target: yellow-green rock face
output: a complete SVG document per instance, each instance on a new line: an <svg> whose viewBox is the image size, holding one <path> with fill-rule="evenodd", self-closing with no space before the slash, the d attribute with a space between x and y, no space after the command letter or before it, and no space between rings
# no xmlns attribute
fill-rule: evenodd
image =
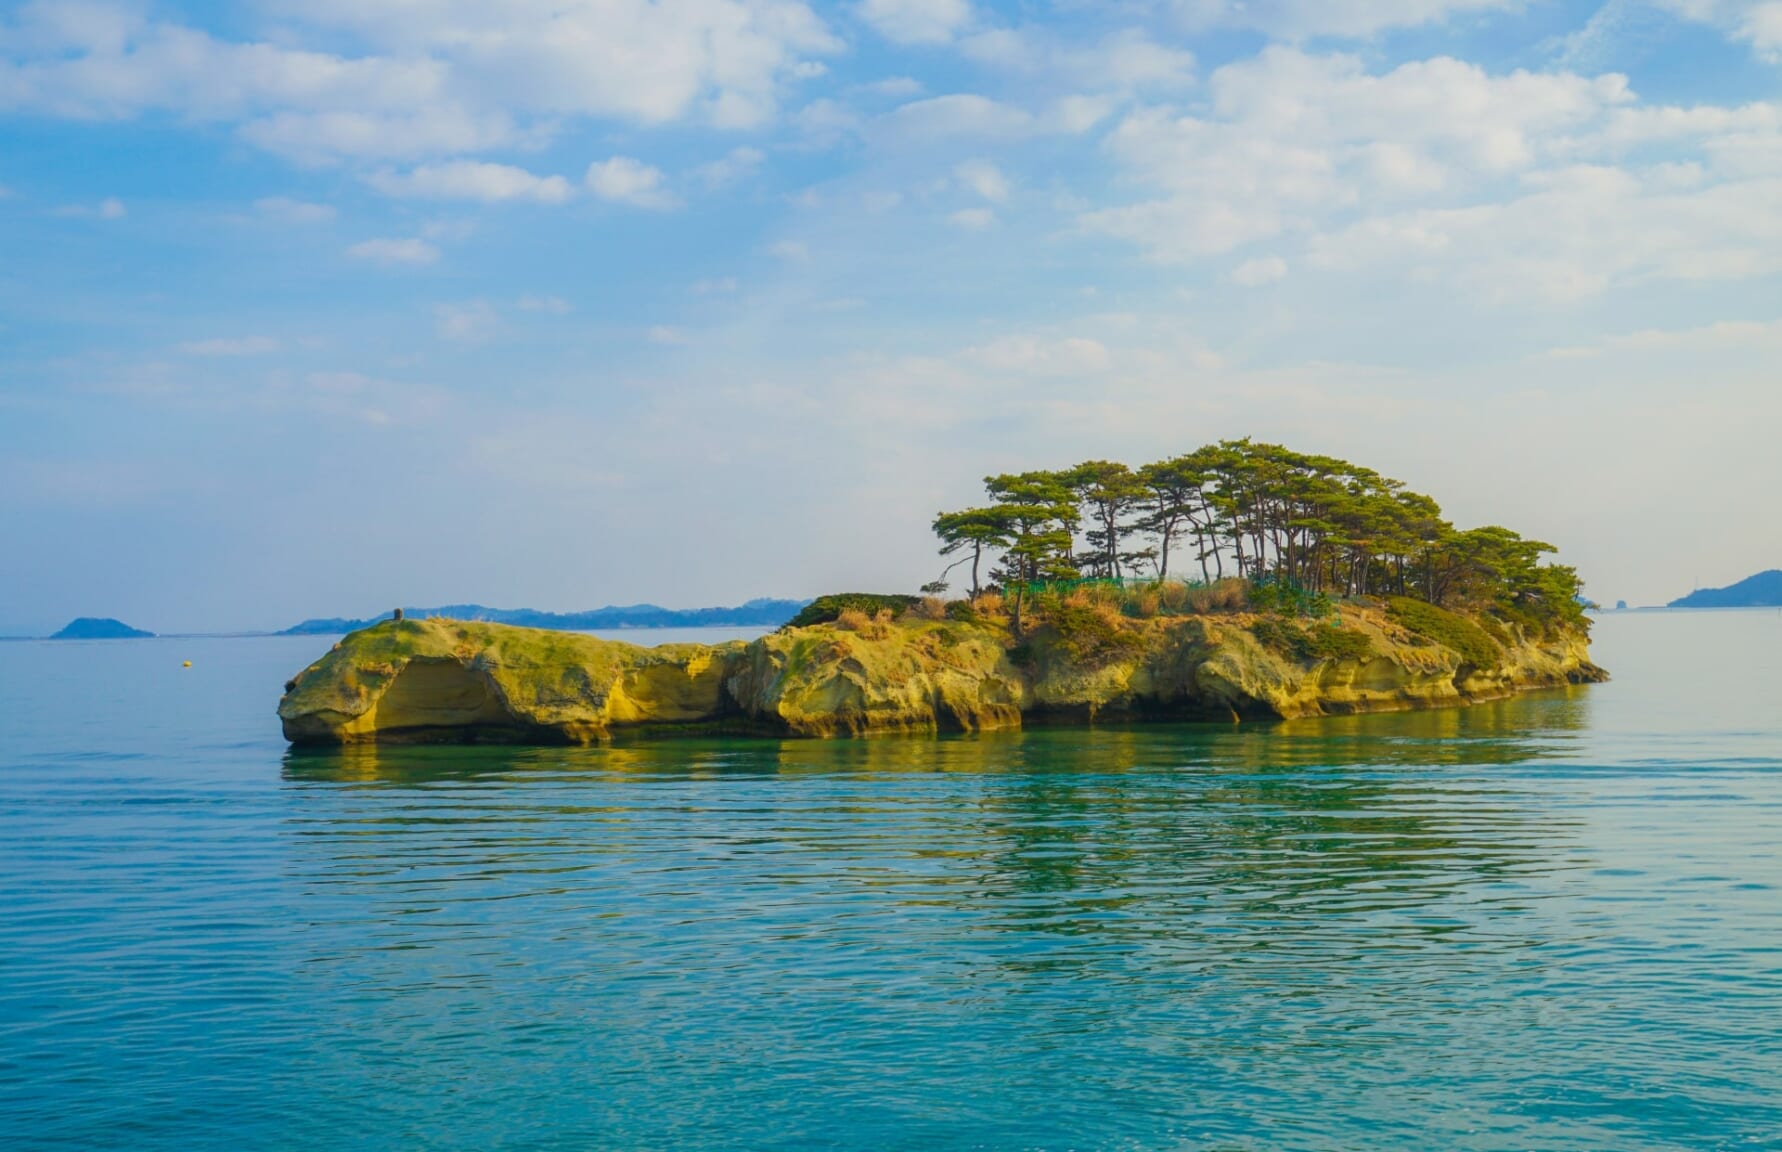
<svg viewBox="0 0 1782 1152"><path fill-rule="evenodd" d="M1112 660L1078 661L1043 628L1018 647L1000 625L908 620L849 631L831 624L784 631L747 643L643 647L576 634L449 620L386 622L350 635L292 682L278 708L286 737L295 743L338 744L378 740L603 741L622 733L735 730L824 737L898 731L976 731L1020 726L1024 718L1075 721L1123 717L1284 718L1463 704L1529 689L1604 678L1588 660L1587 638L1575 632L1537 640L1510 634L1495 668L1475 668L1452 650L1408 632L1378 610L1344 608L1341 621L1351 653L1336 659L1284 653L1280 630L1243 616L1127 622L1135 638Z"/></svg>
<svg viewBox="0 0 1782 1152"><path fill-rule="evenodd" d="M669 645L651 649L582 635L475 622L407 620L383 623L348 636L292 682L278 708L287 739L300 743L345 743L375 739L482 739L540 742L600 740L617 727L654 723L676 725L717 720L724 711L723 679L728 663L743 646Z"/></svg>

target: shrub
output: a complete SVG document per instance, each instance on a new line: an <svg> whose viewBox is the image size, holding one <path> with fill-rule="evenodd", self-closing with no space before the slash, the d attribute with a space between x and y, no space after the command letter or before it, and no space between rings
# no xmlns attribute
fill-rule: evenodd
<svg viewBox="0 0 1782 1152"><path fill-rule="evenodd" d="M887 609L895 614L908 610L919 602L918 597L903 595L890 595L863 593L848 593L821 596L804 607L783 627L792 628L835 622L845 610L854 610L870 616Z"/></svg>
<svg viewBox="0 0 1782 1152"><path fill-rule="evenodd" d="M882 639L888 635L893 618L890 608L881 608L875 615L869 616L865 613L856 609L844 609L838 616L834 623L838 629L855 632L866 639Z"/></svg>
<svg viewBox="0 0 1782 1152"><path fill-rule="evenodd" d="M1264 617L1256 620L1250 624L1248 631L1265 647L1285 655L1292 655L1294 650L1293 637L1286 625L1276 619Z"/></svg>
<svg viewBox="0 0 1782 1152"><path fill-rule="evenodd" d="M1157 587L1157 591L1160 611L1172 614L1180 613L1186 610L1189 596L1189 586L1179 582L1162 582Z"/></svg>
<svg viewBox="0 0 1782 1152"><path fill-rule="evenodd" d="M1313 657L1317 659L1365 661L1373 657L1376 653L1371 637L1358 630L1337 627L1323 626L1306 629Z"/></svg>
<svg viewBox="0 0 1782 1152"><path fill-rule="evenodd" d="M945 605L945 618L963 623L976 623L978 619L978 612L971 602L963 600L950 602Z"/></svg>
<svg viewBox="0 0 1782 1152"><path fill-rule="evenodd" d="M1143 637L1123 629L1120 615L1106 604L1072 603L1078 598L1073 595L1047 608L1046 618L1055 635L1057 648L1074 663L1091 668L1099 667L1144 649Z"/></svg>
<svg viewBox="0 0 1782 1152"><path fill-rule="evenodd" d="M1502 650L1487 632L1472 620L1423 601L1405 597L1393 597L1388 602L1388 615L1410 632L1449 648L1459 654L1465 663L1479 669L1496 668L1502 659Z"/></svg>
<svg viewBox="0 0 1782 1152"><path fill-rule="evenodd" d="M1291 580L1265 575L1252 582L1249 589L1250 604L1258 611L1323 619L1330 615L1334 607L1329 597L1320 592L1314 592Z"/></svg>
<svg viewBox="0 0 1782 1152"><path fill-rule="evenodd" d="M1109 585L1097 589L1103 601L1117 607L1120 612L1129 617L1150 618L1157 616L1162 610L1162 591L1164 584L1157 581L1135 582L1122 585Z"/></svg>
<svg viewBox="0 0 1782 1152"><path fill-rule="evenodd" d="M1505 622L1520 625L1525 635L1536 641L1544 639L1547 631L1547 622L1536 613L1514 605L1499 605L1492 611Z"/></svg>
<svg viewBox="0 0 1782 1152"><path fill-rule="evenodd" d="M905 615L914 620L939 621L947 618L948 604L939 596L926 596L906 610Z"/></svg>
<svg viewBox="0 0 1782 1152"><path fill-rule="evenodd" d="M1249 630L1265 647L1302 662L1329 660L1366 660L1376 653L1371 639L1365 632L1330 626L1305 627L1295 623L1271 617L1262 617L1251 623Z"/></svg>
<svg viewBox="0 0 1782 1152"><path fill-rule="evenodd" d="M1003 614L1006 608L1004 597L998 592L990 591L981 593L971 604L972 609L980 615L995 616Z"/></svg>
<svg viewBox="0 0 1782 1152"><path fill-rule="evenodd" d="M1184 586L1184 598L1188 610L1194 614L1203 615L1240 611L1249 606L1249 589L1246 581L1233 577L1227 577L1216 581L1209 585Z"/></svg>
<svg viewBox="0 0 1782 1152"><path fill-rule="evenodd" d="M1478 617L1477 622L1482 629L1501 647L1507 649L1515 644L1515 639L1504 622L1488 612Z"/></svg>

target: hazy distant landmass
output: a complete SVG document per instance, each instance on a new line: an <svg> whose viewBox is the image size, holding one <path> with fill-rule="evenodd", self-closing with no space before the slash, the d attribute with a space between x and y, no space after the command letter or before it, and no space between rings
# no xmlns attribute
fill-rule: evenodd
<svg viewBox="0 0 1782 1152"><path fill-rule="evenodd" d="M118 620L110 618L76 618L54 635L50 639L106 639L147 638L154 637L154 633L134 628Z"/></svg>
<svg viewBox="0 0 1782 1152"><path fill-rule="evenodd" d="M677 610L646 604L627 606L612 606L576 613L556 613L527 609L500 609L472 604L449 605L431 608L403 608L406 617L417 618L436 616L555 630L586 630L624 628L661 628L719 626L757 626L778 627L792 618L808 601L759 598L738 606ZM279 633L283 635L333 634L354 631L390 618L390 612L370 619L318 618L306 620Z"/></svg>
<svg viewBox="0 0 1782 1152"><path fill-rule="evenodd" d="M1782 570L1774 569L1762 572L1730 586L1716 589L1702 589L1671 602L1669 608L1717 608L1782 606Z"/></svg>

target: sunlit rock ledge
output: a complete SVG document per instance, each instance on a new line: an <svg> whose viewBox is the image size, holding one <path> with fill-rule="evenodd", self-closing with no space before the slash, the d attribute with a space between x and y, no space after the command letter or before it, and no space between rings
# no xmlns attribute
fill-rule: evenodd
<svg viewBox="0 0 1782 1152"><path fill-rule="evenodd" d="M1343 605L1333 621L1304 624L1245 614L1120 621L1112 642L1092 643L1044 625L1016 644L1006 620L878 619L783 630L750 642L644 647L577 634L444 619L389 621L351 634L289 683L278 710L286 739L296 744L331 745L378 741L426 742L594 743L628 735L734 732L823 737L888 732L979 731L1032 724L1157 719L1241 721L1464 705L1525 691L1607 679L1589 657L1587 633L1568 626L1532 632L1494 622L1488 639L1478 627L1449 645L1412 631L1383 608Z"/></svg>

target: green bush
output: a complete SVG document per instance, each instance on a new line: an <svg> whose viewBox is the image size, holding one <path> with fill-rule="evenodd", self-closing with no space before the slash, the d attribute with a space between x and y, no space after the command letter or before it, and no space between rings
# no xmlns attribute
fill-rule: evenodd
<svg viewBox="0 0 1782 1152"><path fill-rule="evenodd" d="M819 597L799 611L784 627L795 628L833 622L845 611L857 611L868 617L876 617L881 610L889 609L895 617L917 605L921 599L915 596L862 593L845 593Z"/></svg>
<svg viewBox="0 0 1782 1152"><path fill-rule="evenodd" d="M1106 607L1074 603L1068 599L1047 605L1044 615L1054 634L1056 648L1073 663L1088 668L1100 667L1126 656L1135 655L1145 648L1144 637L1120 627L1118 616Z"/></svg>
<svg viewBox="0 0 1782 1152"><path fill-rule="evenodd" d="M963 623L976 623L979 619L978 613L970 601L964 600L950 601L946 606L946 615L948 619Z"/></svg>
<svg viewBox="0 0 1782 1152"><path fill-rule="evenodd" d="M1307 629L1312 656L1317 659L1364 661L1373 657L1376 653L1372 640L1366 633L1351 629L1326 626Z"/></svg>
<svg viewBox="0 0 1782 1152"><path fill-rule="evenodd" d="M1502 660L1502 650L1487 632L1472 620L1423 601L1404 597L1393 597L1388 602L1388 616L1411 632L1449 648L1459 654L1466 663L1482 670L1496 668Z"/></svg>
<svg viewBox="0 0 1782 1152"><path fill-rule="evenodd" d="M1304 627L1294 623L1265 617L1252 622L1249 630L1260 643L1278 653L1302 662L1330 660L1365 660L1376 654L1371 639L1361 631L1328 626Z"/></svg>
<svg viewBox="0 0 1782 1152"><path fill-rule="evenodd" d="M1250 606L1259 612L1324 619L1334 611L1334 605L1328 596L1321 592L1313 592L1294 581L1271 575L1264 575L1251 582L1248 594Z"/></svg>
<svg viewBox="0 0 1782 1152"><path fill-rule="evenodd" d="M1477 623L1501 648L1508 649L1514 645L1515 639L1504 621L1490 611L1477 617Z"/></svg>
<svg viewBox="0 0 1782 1152"><path fill-rule="evenodd" d="M1520 625L1526 635L1531 639L1538 641L1544 638L1547 632L1547 623L1539 614L1514 605L1500 604L1493 609L1493 613L1507 623Z"/></svg>

